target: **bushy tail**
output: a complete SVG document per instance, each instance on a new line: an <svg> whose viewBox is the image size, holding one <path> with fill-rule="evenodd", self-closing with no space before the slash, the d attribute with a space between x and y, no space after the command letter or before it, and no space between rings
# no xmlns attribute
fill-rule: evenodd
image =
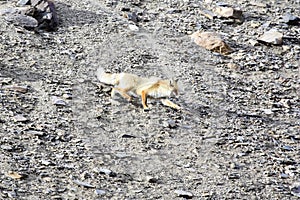
<svg viewBox="0 0 300 200"><path fill-rule="evenodd" d="M103 83L111 85L115 85L117 84L119 80L118 79L118 74L105 73L105 70L101 67L99 67L96 72L96 75L99 81Z"/></svg>

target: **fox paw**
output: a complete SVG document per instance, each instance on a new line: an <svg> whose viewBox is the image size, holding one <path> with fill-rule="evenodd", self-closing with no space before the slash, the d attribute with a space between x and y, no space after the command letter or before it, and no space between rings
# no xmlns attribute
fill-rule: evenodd
<svg viewBox="0 0 300 200"><path fill-rule="evenodd" d="M144 107L143 110L145 111L149 111L151 109L148 107Z"/></svg>
<svg viewBox="0 0 300 200"><path fill-rule="evenodd" d="M144 106L143 107L144 112L145 111L148 111L152 108L150 106L146 105Z"/></svg>

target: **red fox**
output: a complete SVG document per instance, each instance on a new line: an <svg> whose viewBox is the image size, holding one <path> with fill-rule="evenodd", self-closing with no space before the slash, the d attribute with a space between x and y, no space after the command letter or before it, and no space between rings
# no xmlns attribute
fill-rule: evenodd
<svg viewBox="0 0 300 200"><path fill-rule="evenodd" d="M133 93L141 97L144 110L148 110L149 108L147 104L147 98L149 97L157 99L160 99L163 104L164 105L178 110L182 108L179 106L167 99L165 99L173 95L178 95L178 89L177 80L163 80L155 77L147 78L140 77L134 74L124 73L105 73L103 68L98 68L96 74L99 81L105 84L113 85L114 87L111 93L111 97L113 98L116 92L129 101L131 101L132 97L129 93Z"/></svg>

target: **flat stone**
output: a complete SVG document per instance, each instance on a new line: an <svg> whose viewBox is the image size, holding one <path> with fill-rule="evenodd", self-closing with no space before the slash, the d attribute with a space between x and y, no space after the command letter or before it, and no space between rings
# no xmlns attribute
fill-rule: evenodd
<svg viewBox="0 0 300 200"><path fill-rule="evenodd" d="M3 87L4 89L11 90L22 93L26 93L28 91L28 87L26 86L11 85Z"/></svg>
<svg viewBox="0 0 300 200"><path fill-rule="evenodd" d="M272 29L268 31L263 34L258 40L259 42L272 44L277 45L281 45L283 41L283 34L274 29Z"/></svg>
<svg viewBox="0 0 300 200"><path fill-rule="evenodd" d="M67 104L64 100L59 97L55 96L52 96L52 103L55 105L61 106L65 106Z"/></svg>
<svg viewBox="0 0 300 200"><path fill-rule="evenodd" d="M105 190L97 189L95 190L95 194L101 196L101 195L105 195L106 193L106 191Z"/></svg>
<svg viewBox="0 0 300 200"><path fill-rule="evenodd" d="M193 194L190 192L182 190L175 190L174 192L176 193L178 197L180 197L184 198L189 199L193 197Z"/></svg>
<svg viewBox="0 0 300 200"><path fill-rule="evenodd" d="M22 115L21 114L17 114L19 115L14 116L14 121L17 122L24 122L28 121L28 119Z"/></svg>
<svg viewBox="0 0 300 200"><path fill-rule="evenodd" d="M38 26L38 21L34 18L33 17L22 14L9 14L4 18L8 21L14 24L14 25L21 26L27 28L34 28Z"/></svg>
<svg viewBox="0 0 300 200"><path fill-rule="evenodd" d="M29 5L30 4L30 0L19 0L16 5L19 6Z"/></svg>

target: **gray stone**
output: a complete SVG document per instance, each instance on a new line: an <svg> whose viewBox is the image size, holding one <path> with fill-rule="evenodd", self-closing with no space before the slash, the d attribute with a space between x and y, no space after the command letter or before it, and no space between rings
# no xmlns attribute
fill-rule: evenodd
<svg viewBox="0 0 300 200"><path fill-rule="evenodd" d="M281 45L283 41L283 34L274 29L272 29L268 31L263 34L258 40L259 42L271 44L277 45Z"/></svg>

